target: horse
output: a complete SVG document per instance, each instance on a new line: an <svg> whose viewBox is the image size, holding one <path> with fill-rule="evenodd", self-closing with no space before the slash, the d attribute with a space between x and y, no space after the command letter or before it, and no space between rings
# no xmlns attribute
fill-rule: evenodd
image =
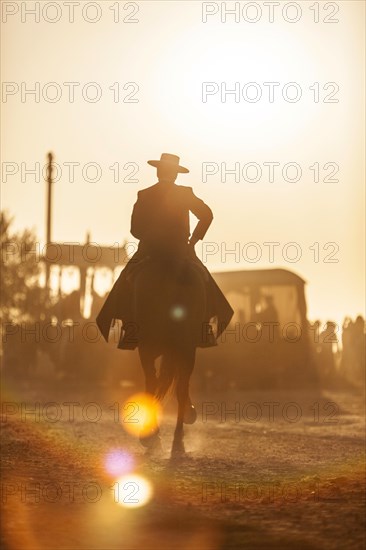
<svg viewBox="0 0 366 550"><path fill-rule="evenodd" d="M183 424L193 424L197 416L189 396L189 381L194 368L197 343L201 335L206 306L206 291L204 277L199 267L184 257L153 257L134 275L133 286L133 303L138 334L138 351L145 378L145 391L157 402L161 402L171 388L175 387L178 404L178 412L171 453L175 455L185 455ZM140 441L150 452L161 451L161 443L157 419L155 418L151 429L148 435L140 436ZM161 360L159 376L157 372L156 361L161 355Z"/></svg>

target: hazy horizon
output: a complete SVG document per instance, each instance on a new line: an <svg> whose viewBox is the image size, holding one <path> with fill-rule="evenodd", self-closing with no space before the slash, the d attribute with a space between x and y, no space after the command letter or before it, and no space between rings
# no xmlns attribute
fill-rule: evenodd
<svg viewBox="0 0 366 550"><path fill-rule="evenodd" d="M262 18L254 24L228 16L226 23L221 23L220 14L208 15L204 24L201 2L137 2L138 11L122 10L120 16L139 20L131 24L113 21L113 2L101 4L102 18L94 24L86 22L75 8L75 23L69 23L64 10L58 23L34 22L30 16L22 23L21 14L9 15L2 33L2 82L16 84L20 89L6 87L2 105L2 207L15 216L14 229L34 227L41 242L45 240L45 182L22 170L46 165L46 154L51 150L62 169L61 179L54 184L53 209L53 241L83 243L88 230L92 241L108 246L125 241L136 242L129 233L130 216L138 191L157 182L155 170L146 163L166 152L177 154L191 173L179 176L176 184L189 186L213 209L214 219L203 244L216 243L218 251L210 256L206 264L210 270L282 268L292 270L307 281L308 318L341 321L345 315L365 314L364 115L364 36L364 3L339 1L338 23L330 24L314 22L314 13L303 3L301 19L295 23L285 22L279 10L271 24L262 5ZM86 101L81 92L86 83L97 83L103 95L97 103ZM298 102L284 101L282 94L285 84L296 82L303 94ZM244 260L242 251L248 243L258 243L263 256L255 263ZM263 95L256 103L243 99L244 84L256 82ZM285 181L282 168L295 162L301 169L300 181ZM22 81L29 90L40 84L39 103L29 94L22 103ZM221 253L234 248L238 242L242 261L236 263L229 254L223 263ZM302 255L297 262L288 261L281 251L287 247L289 257L296 250L288 244L295 242ZM82 168L92 162L101 169L98 181L92 182L97 173L92 165L84 178ZM274 102L268 101L268 82L277 83ZM239 163L237 177L231 173L224 182L222 163L231 171ZM239 95L220 96L224 84L229 92L238 84ZM74 103L69 101L69 82L76 82ZM268 243L277 243L273 263L269 259ZM255 182L253 163L261 167L261 178ZM61 89L61 98L54 102L43 99L52 95ZM269 163L280 163L274 167L274 182L269 179ZM79 163L70 182L69 163ZM203 163L214 173L203 178ZM14 175L5 172L12 164L19 169ZM243 167L249 164L248 181L243 177ZM114 102L118 81L121 101ZM294 179L294 170L290 167L287 180ZM339 102L323 103L326 96ZM202 260L201 243L195 248ZM58 88L46 87L52 81ZM90 98L97 88L90 87ZM318 168L320 182L315 181ZM204 89L210 93L204 100ZM161 20L166 22L162 33Z"/></svg>

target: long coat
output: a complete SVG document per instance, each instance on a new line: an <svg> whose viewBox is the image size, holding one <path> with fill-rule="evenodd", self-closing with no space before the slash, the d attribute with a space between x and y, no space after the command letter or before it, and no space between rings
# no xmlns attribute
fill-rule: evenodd
<svg viewBox="0 0 366 550"><path fill-rule="evenodd" d="M191 237L195 240L203 239L213 219L212 211L205 203L194 194L192 188L159 182L157 184L138 192L138 199L134 206L131 221L131 232L133 236L140 240L138 250L131 258L116 281L107 297L103 306L96 319L97 325L107 343L111 324L114 319L122 319L123 328L118 348L123 349L135 349L138 345L138 339L132 339L127 327L133 323L134 314L132 306L132 283L134 273L141 268L149 258L163 256L184 258L191 263L200 271L205 282L207 295L207 309L206 313L207 329L211 329L208 323L212 317L217 317L217 328L216 339L225 329L233 316L233 310L206 267L193 252L193 247L188 246L188 240L190 236L189 221L189 212L193 213L199 221ZM205 348L217 344L210 330L198 345Z"/></svg>

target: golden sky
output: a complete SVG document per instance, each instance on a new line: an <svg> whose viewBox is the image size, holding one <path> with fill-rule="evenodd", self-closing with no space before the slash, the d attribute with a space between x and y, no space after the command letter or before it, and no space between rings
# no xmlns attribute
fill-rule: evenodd
<svg viewBox="0 0 366 550"><path fill-rule="evenodd" d="M322 2L256 2L240 2L237 14L223 13L235 7L235 2L201 2L197 1L83 2L69 4L62 2L39 2L39 18L35 2L2 2L2 206L15 216L15 228L34 227L42 243L45 237L45 181L25 171L46 163L46 153L51 149L63 172L54 186L53 240L83 242L88 229L94 242L107 245L133 239L129 233L130 215L138 190L156 183L156 172L145 161L159 158L162 151L177 154L191 173L179 176L177 183L190 186L214 210L214 221L204 241L217 244L217 251L206 259L210 270L280 268L293 270L307 281L309 317L340 321L346 313L354 316L364 311L365 247L364 229L365 71L364 37L365 3L360 1ZM293 162L301 169L300 181L285 181L283 168ZM254 252L246 247L251 242L257 243L262 257L254 263L247 260ZM240 261L224 251L239 247ZM241 172L224 177L223 169L232 170L236 164ZM297 179L292 165L285 174L288 180ZM269 163L276 163L273 181L269 181ZM292 263L287 258L300 250L302 258ZM268 242L277 243L271 263ZM216 172L203 178L203 165ZM24 93L39 86L39 97ZM275 83L273 101L269 99L270 83ZM70 99L71 82L75 83L73 103ZM76 163L72 182L69 163ZM197 244L197 254L202 258L202 243ZM237 95L223 93L236 87ZM256 103L252 101L255 93L262 94ZM261 177L254 177L259 164ZM203 89L212 92L203 99ZM320 181L314 181L318 166Z"/></svg>

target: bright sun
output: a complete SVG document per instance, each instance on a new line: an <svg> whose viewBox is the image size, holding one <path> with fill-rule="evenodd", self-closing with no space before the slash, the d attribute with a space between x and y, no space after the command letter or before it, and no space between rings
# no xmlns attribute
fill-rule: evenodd
<svg viewBox="0 0 366 550"><path fill-rule="evenodd" d="M263 125L267 135L276 135L279 119L285 125L291 121L291 131L294 132L294 122L299 127L309 122L309 110L313 93L309 88L313 83L311 74L314 68L314 59L301 43L296 44L296 57L289 54L289 38L285 29L281 40L276 39L270 26L261 32L261 41L254 35L259 30L246 27L244 36L243 27L228 26L220 29L220 41L218 41L216 25L206 26L193 26L180 35L165 54L164 61L151 77L157 81L152 83L155 93L154 102L165 122L184 134L202 138L208 147L213 146L217 139L217 131L229 131L229 145L234 147L243 140L243 128L249 129L253 140L263 135ZM301 117L297 108L297 120L293 120L293 108L300 93L302 102ZM165 83L164 87L158 86L161 81ZM165 75L169 66L169 78ZM293 85L294 80L299 86Z"/></svg>

